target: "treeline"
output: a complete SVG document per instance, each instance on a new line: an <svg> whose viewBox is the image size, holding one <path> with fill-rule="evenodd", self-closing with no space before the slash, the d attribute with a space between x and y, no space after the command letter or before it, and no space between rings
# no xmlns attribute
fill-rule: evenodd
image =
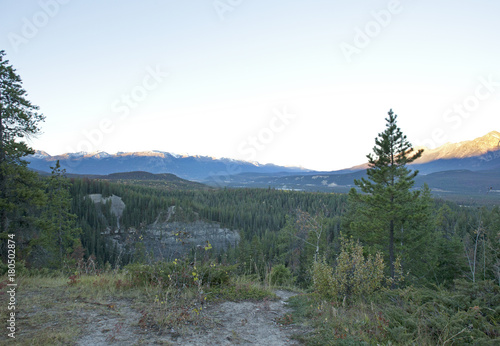
<svg viewBox="0 0 500 346"><path fill-rule="evenodd" d="M71 179L72 212L77 216L82 232L82 243L86 249L86 256L94 255L102 263L108 261L114 266L112 249L106 249L104 232L117 231L117 219L111 212L111 204L93 203L88 196L92 194L100 194L104 197L115 195L121 197L126 206L120 219L120 228L122 232L127 232L132 228L140 231L146 226L158 220L164 220L169 207L175 206L177 210L170 221L192 222L198 219L220 223L224 227L239 230L242 237L243 246L255 239L270 249L275 248L277 233L285 224L288 216L300 209L312 213L317 210L324 210L330 222L335 221L337 228L340 224L340 217L346 201L346 195L317 193L307 193L269 189L233 189L186 191L168 191L151 188L85 179Z"/></svg>
<svg viewBox="0 0 500 346"><path fill-rule="evenodd" d="M169 207L176 206L175 220L187 222L202 220L218 222L224 227L240 230L242 237L238 247L229 250L219 258L231 263L239 263L245 273L263 277L270 268L279 264L286 265L301 285L310 281L309 272L317 251L323 256L332 261L338 253L341 232L347 235L353 234L349 227L351 216L348 212L348 195L342 194L310 193L269 189L226 189L203 191L163 191L156 189L84 179L71 181L72 211L78 218L79 226L83 231L81 239L88 256L95 255L100 263L109 262L115 266L113 248L106 247L105 229L116 229L116 218L111 213L109 204L94 204L86 196L99 192L105 197L113 195L120 196L126 205L120 224L123 232L131 228L139 230L165 216ZM498 279L499 261L498 233L500 229L500 207L462 207L453 202L429 199L425 224L418 226L421 237L403 240L398 233L412 234L412 229L399 229L396 238L398 245L396 254L403 254L403 269L410 270L410 277L417 282L451 283L454 279L465 276L471 280ZM372 235L359 233L356 237L366 245L370 244Z"/></svg>
<svg viewBox="0 0 500 346"><path fill-rule="evenodd" d="M281 264L286 266L298 285L306 286L311 283L310 269L318 254L333 263L340 249L340 234L351 235L348 194L311 193L270 189L230 189L187 191L172 191L86 179L65 179L58 168L50 178L36 178L53 196L50 203L43 197L43 208L30 207L30 219L25 219L21 237L25 240L20 256L28 265L57 267L65 263L74 263L79 257L87 261L90 257L99 265L123 266L134 260L130 253L121 253L115 244L109 241L107 234L118 231L117 217L112 213L110 203L94 203L88 196L92 194L102 194L104 198L114 195L121 197L126 206L120 219L120 232L126 233L132 228L140 232L157 220L165 221L170 206L177 207L172 221L192 222L198 220L218 222L221 226L240 231L241 240L237 247L229 249L223 254L213 251L213 255L221 262L240 264L240 272L263 278L274 267ZM499 280L500 261L499 257L500 207L466 207L447 201L429 199L427 222L419 226L419 232L427 236L403 241L396 235L398 245L397 254L404 254L403 269L410 272L409 279L415 282L440 284L453 282L456 278L465 277L472 281L490 279ZM356 237L365 245L369 254L372 234L357 233ZM49 224L61 224L60 220L66 220L63 228L55 228ZM399 230L411 234L410 228Z"/></svg>

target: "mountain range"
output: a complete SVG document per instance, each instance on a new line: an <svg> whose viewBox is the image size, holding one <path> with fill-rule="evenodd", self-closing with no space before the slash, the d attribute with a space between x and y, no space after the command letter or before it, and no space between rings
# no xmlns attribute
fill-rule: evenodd
<svg viewBox="0 0 500 346"><path fill-rule="evenodd" d="M88 153L84 152L63 154L52 156L42 151L36 151L34 155L28 157L29 167L40 171L48 172L58 159L61 166L68 173L88 175L106 175L114 173L137 171L144 171L155 174L164 173L171 173L181 178L196 181L202 181L215 176L227 176L246 172L259 173L304 173L310 170L294 167L284 167L271 164L262 165L258 163L224 158L219 159L207 156L189 155L180 155L159 151L135 152L121 152L111 155L104 152Z"/></svg>
<svg viewBox="0 0 500 346"><path fill-rule="evenodd" d="M28 158L29 168L50 173L50 168L58 160L67 173L86 175L106 175L123 172L134 172L141 171L156 174L171 173L183 179L200 182L214 186L243 187L272 187L284 189L337 192L347 192L353 185L353 180L365 176L367 163L337 171L321 172L309 170L299 167L286 167L270 164L262 165L258 163L224 158L219 159L206 156L178 155L160 151L119 153L111 155L105 152L89 153L70 153L52 156L42 151L37 152ZM424 148L423 156L410 165L411 170L418 169L420 173L416 179L416 187L427 183L435 195L451 194L474 195L488 194L490 199L500 200L500 132L493 131L473 140L456 143L447 143L435 149ZM154 177L148 175L148 179L164 179L161 175Z"/></svg>

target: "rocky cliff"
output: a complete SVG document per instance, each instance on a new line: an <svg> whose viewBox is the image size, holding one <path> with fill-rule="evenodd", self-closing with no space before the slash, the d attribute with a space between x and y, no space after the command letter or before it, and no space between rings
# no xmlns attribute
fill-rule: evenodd
<svg viewBox="0 0 500 346"><path fill-rule="evenodd" d="M105 203L110 202L111 214L117 217L117 223L118 227L114 229L108 228L104 234L116 248L120 255L131 254L137 257L143 257L148 261L165 259L170 260L181 257L189 251L192 250L201 255L210 249L214 251L225 250L232 246L236 246L240 240L240 235L238 231L221 227L218 223L203 221L187 222L173 221L176 211L176 207L172 206L165 212L163 217L159 216L154 223L137 228L120 228L119 219L126 210L125 204L119 196L104 198L99 194L88 195L94 203Z"/></svg>

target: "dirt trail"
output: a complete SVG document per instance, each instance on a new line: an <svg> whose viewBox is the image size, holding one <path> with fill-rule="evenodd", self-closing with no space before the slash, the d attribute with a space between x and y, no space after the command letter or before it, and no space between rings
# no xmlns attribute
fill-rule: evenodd
<svg viewBox="0 0 500 346"><path fill-rule="evenodd" d="M286 321L286 316L290 311L286 305L286 300L296 293L281 290L277 290L276 295L281 298L277 301L249 302L226 302L207 306L203 313L210 322L211 328L187 327L179 333L174 330L160 334L156 331L148 331L140 328L137 323L141 314L129 308L127 303L117 303L114 311L112 312L101 309L86 317L87 329L83 336L78 341L77 345L108 345L112 344L129 345L154 344L165 345L266 345L272 346L283 345L300 345L295 341L290 339L291 335L296 331L294 325L283 325L277 321Z"/></svg>
<svg viewBox="0 0 500 346"><path fill-rule="evenodd" d="M290 339L290 337L294 330L292 326L283 326L276 322L277 319L281 319L290 311L286 306L286 300L296 293L279 290L275 292L281 299L278 301L267 301L255 303L249 302L226 302L209 308L206 313L214 320L216 327L206 332L183 337L176 340L176 344L183 345L233 345L237 344L242 345L298 345L299 343Z"/></svg>

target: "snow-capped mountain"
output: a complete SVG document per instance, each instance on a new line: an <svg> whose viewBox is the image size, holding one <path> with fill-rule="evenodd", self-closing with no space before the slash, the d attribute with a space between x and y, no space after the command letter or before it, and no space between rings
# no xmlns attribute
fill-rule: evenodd
<svg viewBox="0 0 500 346"><path fill-rule="evenodd" d="M115 154L109 154L105 152L99 152L89 153L85 152L69 153L52 156L42 151L36 151L34 155L28 157L29 167L41 171L49 172L55 161L59 160L62 168L66 169L67 173L103 175L121 172L144 171L151 173L171 173L185 179L198 181L208 179L223 180L228 176L243 173L304 173L309 171L305 169L293 167L285 167L269 164L263 165L258 163L224 158L217 158L206 156L173 154L166 152L156 150L140 152L119 152Z"/></svg>
<svg viewBox="0 0 500 346"><path fill-rule="evenodd" d="M493 131L482 137L469 141L453 144L449 143L436 149L424 151L424 155L417 163L410 165L410 169L418 169L420 173L415 180L415 187L420 188L426 183L434 195L443 198L449 198L463 202L472 203L499 204L500 197L500 133ZM242 174L234 176L227 180L227 186L234 187L270 187L285 189L311 191L338 192L345 193L355 186L354 179L366 178L367 163L347 169L331 172L310 172L296 175L256 174Z"/></svg>
<svg viewBox="0 0 500 346"><path fill-rule="evenodd" d="M492 131L484 136L472 140L455 143L447 143L437 148L433 149L424 148L424 153L422 157L415 162L417 163L423 163L443 159L448 159L467 158L482 155L500 150L500 133L496 131Z"/></svg>
<svg viewBox="0 0 500 346"><path fill-rule="evenodd" d="M424 152L421 158L415 161L412 166L425 174L448 170L458 170L463 169L472 171L485 170L495 170L500 169L500 133L496 131L492 131L484 136L472 140L455 143L447 143L435 149L428 149L424 148Z"/></svg>
<svg viewBox="0 0 500 346"><path fill-rule="evenodd" d="M410 165L410 168L419 170L421 174L426 174L449 170L462 170L464 169L474 171L483 170L500 169L500 132L496 131L492 131L484 136L472 140L455 143L447 143L434 149L430 149L425 147L416 147L415 150L424 149L422 157L418 159ZM365 163L350 168L345 171L350 172L360 170L365 170L369 165Z"/></svg>
<svg viewBox="0 0 500 346"><path fill-rule="evenodd" d="M294 182L293 188L300 189L308 187L314 189L337 185L350 186L354 177L364 174L366 164L335 172L321 172L321 176L330 176L328 179L313 179L320 173L301 168L280 166L269 164L263 165L258 163L224 158L215 158L207 156L173 154L168 152L155 150L142 152L121 152L111 155L105 152L87 153L70 153L52 156L40 150L28 158L31 168L41 171L49 172L55 161L59 160L61 165L68 173L102 175L125 172L142 171L153 173L171 173L188 180L202 181L219 186L265 186L290 186ZM419 169L421 176L446 171L487 171L488 184L496 186L496 175L500 185L500 133L495 130L482 137L458 143L448 143L436 149L425 149L423 156L409 167L413 169ZM477 180L484 181L483 176L478 176Z"/></svg>

